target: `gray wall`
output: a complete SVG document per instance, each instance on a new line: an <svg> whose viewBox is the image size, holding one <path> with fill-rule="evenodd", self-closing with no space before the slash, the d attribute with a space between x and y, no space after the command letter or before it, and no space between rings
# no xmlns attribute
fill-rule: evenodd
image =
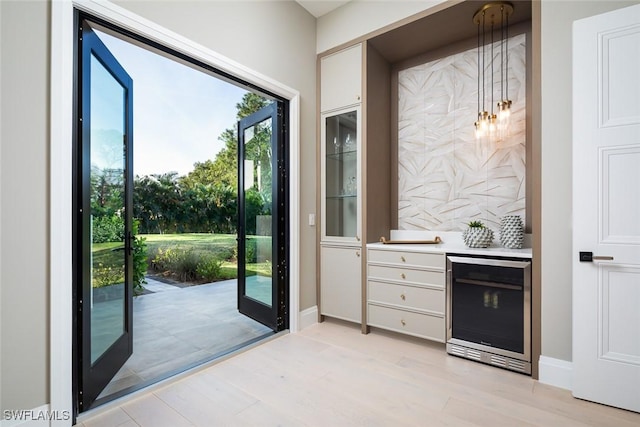
<svg viewBox="0 0 640 427"><path fill-rule="evenodd" d="M1 262L0 279L0 409L33 409L49 402L48 342L49 314L48 222L49 196L48 181L50 4L45 1L0 1L0 90L1 94L0 149L0 258ZM252 69L301 92L301 199L292 201L299 204L302 218L315 211L315 81L316 69L315 46L315 19L295 2L143 1L119 1L119 5L201 44ZM315 230L303 223L301 227L301 310L315 305Z"/></svg>
<svg viewBox="0 0 640 427"><path fill-rule="evenodd" d="M0 61L1 65L0 88L1 93L0 144L0 204L1 208L0 231L0 258L2 263L0 271L0 343L1 347L0 386L0 409L32 409L48 402L48 319L49 315L48 236L48 132L50 4L42 1L23 2L0 1Z"/></svg>
<svg viewBox="0 0 640 427"><path fill-rule="evenodd" d="M542 355L568 361L572 360L572 262L576 254L572 253L572 64L572 21L624 7L639 2L603 1L568 1L544 0L541 5L542 63L542 231Z"/></svg>

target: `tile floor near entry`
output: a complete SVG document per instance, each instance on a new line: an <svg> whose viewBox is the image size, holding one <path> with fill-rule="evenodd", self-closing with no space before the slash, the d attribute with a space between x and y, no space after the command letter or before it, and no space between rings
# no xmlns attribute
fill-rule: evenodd
<svg viewBox="0 0 640 427"><path fill-rule="evenodd" d="M154 379L204 360L262 336L272 333L271 329L239 313L237 309L237 280L230 280L186 287L177 287L148 278L145 288L153 293L138 296L133 299L133 354L98 398L107 396L126 388Z"/></svg>
<svg viewBox="0 0 640 427"><path fill-rule="evenodd" d="M541 384L527 376L447 355L443 345L374 330L369 335L361 335L359 326L326 321L294 334L283 335L180 380L122 401L104 412L80 419L82 427L115 426L303 426L488 426L495 427L558 426L637 427L640 423L640 414L574 399L568 391Z"/></svg>

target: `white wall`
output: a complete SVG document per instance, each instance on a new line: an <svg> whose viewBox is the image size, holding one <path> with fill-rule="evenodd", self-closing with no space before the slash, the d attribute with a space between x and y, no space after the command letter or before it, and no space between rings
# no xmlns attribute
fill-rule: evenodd
<svg viewBox="0 0 640 427"><path fill-rule="evenodd" d="M2 206L0 252L3 267L0 271L0 341L1 345L0 388L0 409L32 409L48 402L48 307L49 301L48 252L48 141L49 47L48 43L50 7L45 1L0 1L0 50L2 69L0 80L1 93L0 138L2 142L0 165L0 205Z"/></svg>
<svg viewBox="0 0 640 427"><path fill-rule="evenodd" d="M624 7L639 2L603 1L570 1L544 0L541 5L542 65L542 207L542 354L549 357L568 361L572 360L571 342L572 338L571 320L572 316L572 279L571 266L573 258L576 254L572 253L572 105L572 21Z"/></svg>

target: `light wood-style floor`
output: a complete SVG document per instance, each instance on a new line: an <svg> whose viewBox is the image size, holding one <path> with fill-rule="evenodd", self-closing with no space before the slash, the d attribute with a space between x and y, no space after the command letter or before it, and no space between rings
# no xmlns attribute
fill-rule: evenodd
<svg viewBox="0 0 640 427"><path fill-rule="evenodd" d="M116 407L80 420L85 427L112 426L332 426L509 426L559 426L640 427L640 414L574 399L568 391L540 384L529 377L447 355L443 346L406 338L376 330L363 336L357 327L334 321L327 321L297 333L282 336L169 385L135 396Z"/></svg>

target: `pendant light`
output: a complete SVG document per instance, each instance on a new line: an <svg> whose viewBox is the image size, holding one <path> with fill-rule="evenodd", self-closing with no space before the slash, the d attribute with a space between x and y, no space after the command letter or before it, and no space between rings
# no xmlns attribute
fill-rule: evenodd
<svg viewBox="0 0 640 427"><path fill-rule="evenodd" d="M508 18L513 12L513 5L508 2L492 2L485 5L474 14L473 21L477 26L478 56L478 99L477 103L478 113L478 121L474 122L476 138L480 139L487 136L496 137L496 131L499 131L498 140L508 133L510 110L512 102L508 97ZM500 33L500 100L497 104L497 116L494 112L494 50L495 44L494 37L495 29L499 26ZM487 31L490 31L490 49L487 49ZM488 67L490 71L488 84L485 74ZM486 108L486 101L490 101L490 113ZM487 50L489 50L490 57L487 62ZM486 94L488 86L490 93Z"/></svg>

